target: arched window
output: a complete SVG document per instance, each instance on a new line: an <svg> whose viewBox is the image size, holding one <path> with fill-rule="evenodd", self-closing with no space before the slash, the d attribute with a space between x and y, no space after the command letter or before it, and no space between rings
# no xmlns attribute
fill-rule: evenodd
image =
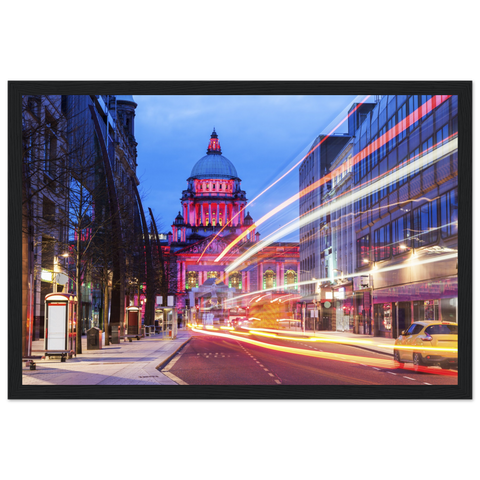
<svg viewBox="0 0 480 480"><path fill-rule="evenodd" d="M219 272L215 271L209 271L211 272L207 272L207 279L212 278L220 279L220 275Z"/></svg>
<svg viewBox="0 0 480 480"><path fill-rule="evenodd" d="M285 272L284 279L284 283L287 288L290 286L297 288L296 284L297 282L297 273L293 270L288 270Z"/></svg>
<svg viewBox="0 0 480 480"><path fill-rule="evenodd" d="M235 271L230 274L228 278L229 287L232 288L240 289L241 291L242 285L242 278L241 273Z"/></svg>
<svg viewBox="0 0 480 480"><path fill-rule="evenodd" d="M270 269L269 269L264 272L263 280L264 288L264 289L275 288L276 286L276 275L274 271Z"/></svg>
<svg viewBox="0 0 480 480"><path fill-rule="evenodd" d="M190 271L187 273L186 289L197 288L198 286L198 272Z"/></svg>

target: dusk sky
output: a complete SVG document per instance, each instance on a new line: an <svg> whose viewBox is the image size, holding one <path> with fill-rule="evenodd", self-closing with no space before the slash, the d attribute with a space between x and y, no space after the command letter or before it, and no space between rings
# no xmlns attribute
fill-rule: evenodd
<svg viewBox="0 0 480 480"><path fill-rule="evenodd" d="M137 174L140 181L140 191L145 209L152 208L160 232L168 232L181 207L180 198L195 163L206 154L209 139L214 127L218 135L223 155L233 163L241 180L248 200L252 200L305 154L318 134L330 132L345 114L356 97L352 96L137 96L133 97L138 105L136 112L135 134L138 145ZM298 192L298 167L247 209L255 221L283 201ZM293 205L258 228L261 238L298 215L298 203ZM337 133L346 132L346 123L338 129ZM298 239L296 234L282 241Z"/></svg>

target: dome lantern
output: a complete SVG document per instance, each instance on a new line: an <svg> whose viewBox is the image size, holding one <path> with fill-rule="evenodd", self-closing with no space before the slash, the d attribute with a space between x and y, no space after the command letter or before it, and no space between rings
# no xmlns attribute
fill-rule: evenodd
<svg viewBox="0 0 480 480"><path fill-rule="evenodd" d="M211 135L206 155L196 162L193 168L189 179L238 179L237 171L231 161L222 155L221 149L217 134L214 129Z"/></svg>
<svg viewBox="0 0 480 480"><path fill-rule="evenodd" d="M212 132L207 151L207 155L216 154L222 155L220 144L218 138L218 136L215 131L215 128L213 128L213 132Z"/></svg>

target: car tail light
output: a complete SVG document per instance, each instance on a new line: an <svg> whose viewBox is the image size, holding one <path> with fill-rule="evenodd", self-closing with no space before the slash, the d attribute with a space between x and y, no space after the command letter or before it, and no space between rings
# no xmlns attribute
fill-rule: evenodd
<svg viewBox="0 0 480 480"><path fill-rule="evenodd" d="M432 341L433 339L427 332L424 337L419 338L423 341Z"/></svg>

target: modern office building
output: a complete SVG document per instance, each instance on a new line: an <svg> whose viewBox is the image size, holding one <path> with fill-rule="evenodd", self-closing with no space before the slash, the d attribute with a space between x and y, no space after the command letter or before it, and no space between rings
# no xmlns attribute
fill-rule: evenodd
<svg viewBox="0 0 480 480"><path fill-rule="evenodd" d="M319 135L312 144L299 169L299 189L300 193L299 208L300 219L316 212L323 212L316 215L310 222L301 225L299 234L300 240L300 282L312 282L301 285L300 290L306 318L306 325L313 327L313 320L318 309L317 300L321 302L319 323L315 328L322 328L331 329L335 315L329 292L325 288L328 279L332 278L336 267L332 260L333 253L330 211L324 208L323 201L324 196L332 189L332 183L329 174L331 165L350 141L357 128L366 117L375 104L371 103L353 104L350 110L348 120L348 134ZM323 288L323 294L319 296L318 288ZM318 284L312 279L321 280Z"/></svg>
<svg viewBox="0 0 480 480"><path fill-rule="evenodd" d="M441 320L457 321L456 308L457 304L458 202L458 154L457 145L458 123L457 96L406 95L389 95L382 98L356 132L354 148L354 184L356 189L364 188L365 194L356 199L354 206L356 241L356 271L364 275L354 282L356 332L395 338L415 320Z"/></svg>
<svg viewBox="0 0 480 480"><path fill-rule="evenodd" d="M358 334L382 336L395 338L415 320L443 320L456 321L458 228L457 98L449 96L412 95L382 96L358 125L350 142L332 163L331 172L332 188L322 196L330 221L325 223L320 233L322 262L324 284L320 286L322 302L326 300L335 307L335 318L323 327L335 330L349 330Z"/></svg>

